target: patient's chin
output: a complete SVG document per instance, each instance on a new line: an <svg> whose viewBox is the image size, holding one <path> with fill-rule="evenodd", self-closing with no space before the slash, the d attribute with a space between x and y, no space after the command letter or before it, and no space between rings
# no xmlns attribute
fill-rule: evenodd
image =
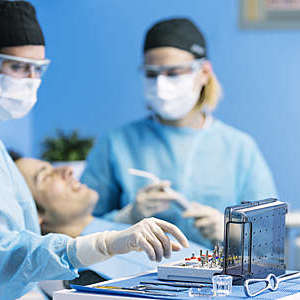
<svg viewBox="0 0 300 300"><path fill-rule="evenodd" d="M95 191L91 189L89 189L91 201L91 202L94 206L97 202L99 198L99 194Z"/></svg>
<svg viewBox="0 0 300 300"><path fill-rule="evenodd" d="M91 189L87 188L86 188L84 192L85 193L81 195L81 199L91 207L93 208L97 202L99 197L97 192Z"/></svg>

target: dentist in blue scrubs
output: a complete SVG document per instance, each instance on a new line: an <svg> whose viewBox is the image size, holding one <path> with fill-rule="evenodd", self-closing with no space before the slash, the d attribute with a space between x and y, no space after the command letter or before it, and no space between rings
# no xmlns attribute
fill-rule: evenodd
<svg viewBox="0 0 300 300"><path fill-rule="evenodd" d="M51 279L74 279L77 275L77 269L105 260L117 254L121 254L133 251L145 251L150 259L159 261L163 257L169 257L172 250L179 250L180 245L170 241L165 232L173 234L182 245L187 247L188 243L181 231L172 224L153 218L146 219L127 229L119 231L107 231L80 237L74 238L61 234L49 234L41 237L36 208L30 192L23 178L7 153L4 146L0 141L0 271L0 299L10 300L20 297L32 288L39 281ZM50 61L45 58L45 41L33 7L29 2L23 1L10 2L1 0L0 5L0 121L23 117L30 111L37 99L37 91L41 83L41 77ZM49 177L41 174L36 179L36 183L46 182ZM70 182L70 188L77 189L77 193L86 193L85 186L81 190Z"/></svg>
<svg viewBox="0 0 300 300"><path fill-rule="evenodd" d="M144 62L142 67L144 80L145 104L149 110L149 116L112 131L100 138L89 155L86 168L81 180L101 195L93 215L117 222L133 224L145 217L154 216L177 225L189 239L209 247L223 239L223 214L225 207L245 201L252 201L276 196L276 191L270 170L255 142L249 135L218 120L212 114L218 103L221 95L221 88L208 58L206 43L203 35L193 22L185 18L174 18L160 21L152 26L147 32L144 43ZM163 181L153 184L147 179L133 176L129 174L130 167L152 173ZM189 208L184 212L174 204L183 194L190 202Z"/></svg>

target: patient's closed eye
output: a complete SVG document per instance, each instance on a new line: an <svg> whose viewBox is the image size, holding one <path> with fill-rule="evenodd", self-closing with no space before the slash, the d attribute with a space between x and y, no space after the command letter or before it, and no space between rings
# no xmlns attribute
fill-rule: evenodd
<svg viewBox="0 0 300 300"><path fill-rule="evenodd" d="M38 184L45 181L53 175L54 175L54 169L51 167L47 166L43 166L36 174L34 180L36 184Z"/></svg>

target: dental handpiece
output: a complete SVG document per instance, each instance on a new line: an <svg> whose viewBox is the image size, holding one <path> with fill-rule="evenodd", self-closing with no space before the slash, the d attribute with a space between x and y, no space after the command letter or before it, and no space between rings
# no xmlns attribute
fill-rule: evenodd
<svg viewBox="0 0 300 300"><path fill-rule="evenodd" d="M163 180L160 179L155 175L149 172L132 168L129 168L128 170L129 174L133 175L150 179L153 183L158 184ZM189 202L184 196L179 194L177 198L175 199L175 203L183 210L189 209L188 208L190 203ZM168 187L164 188L165 193L166 192L170 192L171 193L175 191L170 188L171 187Z"/></svg>

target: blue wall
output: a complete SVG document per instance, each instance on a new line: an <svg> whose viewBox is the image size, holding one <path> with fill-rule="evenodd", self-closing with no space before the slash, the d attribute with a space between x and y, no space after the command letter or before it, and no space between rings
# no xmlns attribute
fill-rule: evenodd
<svg viewBox="0 0 300 300"><path fill-rule="evenodd" d="M0 127L0 134L1 140L5 145L9 149L14 150L19 152L23 155L28 156L32 155L32 141L33 143L32 134L33 130L32 129L32 112L28 116L22 119L14 120L3 122L1 122Z"/></svg>
<svg viewBox="0 0 300 300"><path fill-rule="evenodd" d="M293 207L300 207L300 202L297 198L300 193L300 148L300 122L299 118L300 110L300 31L241 31L238 26L239 0L233 0L150 0L33 0L46 35L48 56L53 60L40 91L40 100L33 113L33 155L40 154L40 144L46 135L54 135L56 128L71 129L78 128L83 135L101 135L111 128L140 117L145 114L140 76L137 69L141 61L141 48L145 30L155 21L161 18L172 16L189 16L204 30L209 42L209 54L215 70L224 88L224 98L215 115L228 123L248 132L255 137L273 172L282 200L289 201Z"/></svg>

